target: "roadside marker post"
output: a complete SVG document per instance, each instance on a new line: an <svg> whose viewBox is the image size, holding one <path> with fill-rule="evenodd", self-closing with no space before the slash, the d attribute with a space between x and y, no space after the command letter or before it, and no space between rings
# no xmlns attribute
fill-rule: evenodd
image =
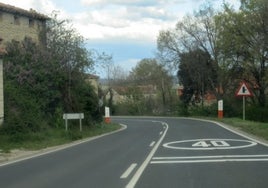
<svg viewBox="0 0 268 188"><path fill-rule="evenodd" d="M105 123L109 124L111 122L110 117L110 108L109 107L105 107Z"/></svg>
<svg viewBox="0 0 268 188"><path fill-rule="evenodd" d="M252 97L253 95L246 82L241 82L240 86L236 92L236 94L234 94L238 97L242 97L241 96L243 97L243 120L245 120L245 97Z"/></svg>
<svg viewBox="0 0 268 188"><path fill-rule="evenodd" d="M223 118L223 100L219 100L218 103L218 118L221 119Z"/></svg>

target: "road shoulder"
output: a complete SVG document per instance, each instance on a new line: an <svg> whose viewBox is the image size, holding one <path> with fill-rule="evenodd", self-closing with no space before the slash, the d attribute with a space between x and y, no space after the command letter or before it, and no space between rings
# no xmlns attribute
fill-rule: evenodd
<svg viewBox="0 0 268 188"><path fill-rule="evenodd" d="M43 155L61 150L71 147L87 142L103 137L109 135L125 130L127 127L126 125L120 124L121 126L121 128L117 130L107 133L106 133L96 136L75 141L70 143L56 146L46 148L38 150L34 150L16 149L12 150L8 153L2 152L0 149L0 166L1 166L25 160Z"/></svg>

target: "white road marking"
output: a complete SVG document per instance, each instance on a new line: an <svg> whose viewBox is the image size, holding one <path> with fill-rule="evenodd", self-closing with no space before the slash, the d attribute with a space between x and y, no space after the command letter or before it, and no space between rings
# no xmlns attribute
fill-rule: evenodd
<svg viewBox="0 0 268 188"><path fill-rule="evenodd" d="M245 138L253 141L264 146L268 147L268 143L265 142L249 134L245 133L242 131L235 130L234 128L229 128L230 126L228 128L228 125L223 125L225 124L216 121L208 120L196 118L183 118L186 119L196 120L198 121L209 122L217 125L235 134Z"/></svg>
<svg viewBox="0 0 268 188"><path fill-rule="evenodd" d="M203 139L185 140L170 142L163 144L164 147L171 149L190 150L215 150L238 149L250 147L257 145L257 143L250 140L227 139L226 139L205 138ZM189 145L184 145L187 144ZM239 144L241 145L236 145Z"/></svg>
<svg viewBox="0 0 268 188"><path fill-rule="evenodd" d="M153 147L154 146L155 142L156 141L152 141L150 145L148 146Z"/></svg>
<svg viewBox="0 0 268 188"><path fill-rule="evenodd" d="M262 158L260 159L219 159L203 160L187 160L171 161L151 161L150 164L166 164L183 163L209 163L228 162L253 162L264 161L268 161L268 158Z"/></svg>
<svg viewBox="0 0 268 188"><path fill-rule="evenodd" d="M163 164L182 163L203 163L222 162L251 162L264 161L268 161L268 155L264 154L266 155L230 155L210 156L195 156L175 157L154 157L152 161L149 163L154 164Z"/></svg>
<svg viewBox="0 0 268 188"><path fill-rule="evenodd" d="M256 158L262 158L267 157L268 159L268 154L263 154L265 155L223 155L207 156L191 156L175 157L153 157L153 160L163 160L167 159L171 160L176 159L201 159L218 158L251 158L249 157Z"/></svg>
<svg viewBox="0 0 268 188"><path fill-rule="evenodd" d="M145 169L150 162L150 161L160 145L166 134L168 130L168 124L165 123L166 127L167 127L164 133L153 148L145 160L136 172L135 174L130 181L126 186L126 188L134 188L134 187L142 174ZM159 122L162 123L163 125L163 122Z"/></svg>
<svg viewBox="0 0 268 188"><path fill-rule="evenodd" d="M135 168L137 165L137 163L132 163L134 164L131 164L127 170L122 174L120 178L123 179L127 178Z"/></svg>

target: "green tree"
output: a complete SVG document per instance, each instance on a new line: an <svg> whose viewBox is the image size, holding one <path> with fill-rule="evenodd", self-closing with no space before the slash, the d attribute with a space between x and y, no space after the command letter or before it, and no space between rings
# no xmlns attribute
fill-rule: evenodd
<svg viewBox="0 0 268 188"><path fill-rule="evenodd" d="M161 97L162 104L165 108L169 106L172 100L171 87L172 89L173 80L172 76L169 75L167 70L160 64L155 60L157 59L142 59L137 65L130 73L130 77L136 85L143 86L151 86L151 90L154 90L155 87L159 93ZM154 91L151 91L151 94L154 94Z"/></svg>
<svg viewBox="0 0 268 188"><path fill-rule="evenodd" d="M229 64L228 68L236 75L236 79L246 80L251 86L259 89L254 93L257 97L259 105L263 107L266 105L266 96L265 92L268 86L267 77L268 40L267 32L268 30L268 1L264 0L241 0L241 6L240 11L236 11L228 6L226 4L224 12L217 17L217 23L219 30L219 35L220 37L218 43L221 49L221 53Z"/></svg>
<svg viewBox="0 0 268 188"><path fill-rule="evenodd" d="M96 120L100 119L98 112L98 98L90 84L86 82L86 71L90 70L94 63L88 52L84 47L83 42L83 38L71 28L67 27L67 22L63 21L58 21L56 18L49 21L46 31L39 36L43 37L42 42L45 38L47 43L34 43L31 39L27 38L20 43L13 41L7 45L7 50L8 54L5 58L4 71L5 112L5 119L4 123L9 130L26 131L39 131L44 126L54 123L57 119L62 118L61 112L84 112L89 120Z"/></svg>
<svg viewBox="0 0 268 188"><path fill-rule="evenodd" d="M212 90L211 85L209 79L216 80L217 77L216 72L211 64L212 61L209 54L199 49L197 49L197 50L186 53L181 54L180 59L181 61L179 66L178 77L184 88L182 99L186 106L192 101L194 105L196 102L200 103L200 101L203 107L203 102L204 96L207 92ZM192 100L193 97L195 97L195 100Z"/></svg>
<svg viewBox="0 0 268 188"><path fill-rule="evenodd" d="M181 21L177 22L176 28L172 30L164 31L160 32L157 42L158 46L158 55L160 58L160 60L168 64L172 64L177 68L180 66L182 54L190 53L198 49L209 55L210 62L209 66L211 66L210 69L213 69L215 73L212 77L208 77L207 81L210 85L211 90L218 98L222 98L222 93L219 92L219 88L223 86L226 82L222 63L217 44L218 37L218 33L215 21L214 16L218 14L213 8L210 3L204 5L197 11L184 17Z"/></svg>

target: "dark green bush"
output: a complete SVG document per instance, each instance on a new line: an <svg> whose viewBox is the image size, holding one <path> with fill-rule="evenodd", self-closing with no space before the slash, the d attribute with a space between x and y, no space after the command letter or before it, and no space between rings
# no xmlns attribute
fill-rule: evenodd
<svg viewBox="0 0 268 188"><path fill-rule="evenodd" d="M253 105L251 106L247 106L246 109L246 119L248 120L262 122L268 122L268 107L262 107Z"/></svg>

